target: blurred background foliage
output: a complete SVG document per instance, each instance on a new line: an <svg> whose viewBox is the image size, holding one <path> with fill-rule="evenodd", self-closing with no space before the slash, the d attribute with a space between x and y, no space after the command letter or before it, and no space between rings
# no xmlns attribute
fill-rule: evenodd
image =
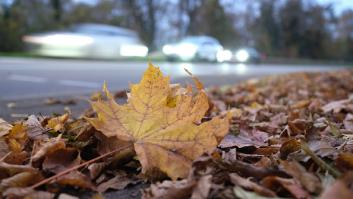
<svg viewBox="0 0 353 199"><path fill-rule="evenodd" d="M301 0L167 0L108 0L91 2L67 0L18 0L8 1L2 0L0 7L0 52L20 51L24 49L20 39L23 35L31 33L61 29L77 23L102 23L125 27L137 31L142 39L151 50L160 48L162 44L180 39L188 35L209 35L215 37L227 48L236 48L242 46L253 46L270 57L323 59L353 61L353 11L348 9L336 14L331 4L320 4L313 0L309 1Z"/></svg>

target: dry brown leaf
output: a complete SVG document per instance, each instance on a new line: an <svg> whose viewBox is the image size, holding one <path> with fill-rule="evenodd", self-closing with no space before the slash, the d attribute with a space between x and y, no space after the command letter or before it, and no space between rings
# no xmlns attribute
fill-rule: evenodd
<svg viewBox="0 0 353 199"><path fill-rule="evenodd" d="M294 161L291 162L287 161L281 161L280 163L280 167L282 167L284 171L292 176L300 182L309 192L314 193L320 193L322 189L320 182L320 180L313 174L309 172L301 165L298 162Z"/></svg>
<svg viewBox="0 0 353 199"><path fill-rule="evenodd" d="M109 180L98 185L97 190L100 192L104 192L109 189L120 190L124 189L124 188L130 184L136 183L137 181L137 180L130 176L129 177L126 173L120 172L122 173L119 173L113 178Z"/></svg>
<svg viewBox="0 0 353 199"><path fill-rule="evenodd" d="M349 114L351 113L347 114L343 122L345 129L346 129L353 132L353 114Z"/></svg>
<svg viewBox="0 0 353 199"><path fill-rule="evenodd" d="M185 180L177 181L163 181L162 183L152 184L149 188L144 190L142 197L144 199L179 199L190 198L191 195L194 187L195 186L195 182L184 179Z"/></svg>
<svg viewBox="0 0 353 199"><path fill-rule="evenodd" d="M52 118L49 120L47 125L45 126L48 128L52 129L56 132L62 130L62 127L63 129L65 122L69 119L69 115L70 114L66 113L62 115L57 117Z"/></svg>
<svg viewBox="0 0 353 199"><path fill-rule="evenodd" d="M50 153L46 154L46 156L44 160L42 166L44 171L45 170L50 171L54 173L59 173L67 169L71 168L80 164L81 160L80 154L78 150L74 148L64 148L53 151L52 153Z"/></svg>
<svg viewBox="0 0 353 199"><path fill-rule="evenodd" d="M344 152L339 154L335 161L337 167L342 171L346 171L353 170L353 155L352 153Z"/></svg>
<svg viewBox="0 0 353 199"><path fill-rule="evenodd" d="M353 173L351 172L344 174L343 178L336 180L333 184L323 191L323 192L320 197L320 199L346 199L350 198L349 199L353 198L352 184L353 178Z"/></svg>
<svg viewBox="0 0 353 199"><path fill-rule="evenodd" d="M0 161L0 179L1 179L15 175L15 174L28 171L29 172L34 172L37 170L27 165L18 165L10 164L3 162Z"/></svg>
<svg viewBox="0 0 353 199"><path fill-rule="evenodd" d="M261 185L256 184L256 183L251 181L250 179L246 179L242 177L235 173L232 173L228 176L230 176L230 181L235 185L237 185L243 187L243 188L252 190L259 194L263 196L271 197L275 197L276 196L275 192L271 191L271 190L261 186Z"/></svg>
<svg viewBox="0 0 353 199"><path fill-rule="evenodd" d="M335 113L337 113L346 108L347 104L352 103L352 100L350 99L345 99L343 100L333 101L327 104L321 108L325 113L327 113L333 111Z"/></svg>
<svg viewBox="0 0 353 199"><path fill-rule="evenodd" d="M32 115L30 115L27 120L24 124L26 125L27 129L27 133L29 138L33 140L43 139L47 139L48 137L48 135L44 134L46 131L46 130L41 124L38 120L36 116Z"/></svg>
<svg viewBox="0 0 353 199"><path fill-rule="evenodd" d="M266 146L267 144L266 142L268 138L268 134L262 131L256 129L252 129L254 130L248 132L243 130L241 130L239 134L234 136L235 135L226 135L219 145L222 148L236 147L240 148L252 146L253 147L257 147Z"/></svg>
<svg viewBox="0 0 353 199"><path fill-rule="evenodd" d="M36 191L30 188L29 188L13 187L15 188L10 188L5 191L4 191L3 195L8 198L14 198L33 199L53 199L55 195L55 194L49 192L41 191Z"/></svg>
<svg viewBox="0 0 353 199"><path fill-rule="evenodd" d="M300 141L299 141L295 139L291 139L283 143L280 149L280 156L282 159L286 159L289 154L297 151L301 149L301 146Z"/></svg>
<svg viewBox="0 0 353 199"><path fill-rule="evenodd" d="M66 144L65 144L64 140L61 139L61 136L55 138L53 138L46 142L40 146L38 146L38 151L34 153L34 154L31 158L32 161L37 161L45 156L46 154L51 153L59 149L61 149L65 148Z"/></svg>
<svg viewBox="0 0 353 199"><path fill-rule="evenodd" d="M4 120L1 118L0 119L0 137L1 137L8 134L10 129L13 127L12 125L8 123Z"/></svg>
<svg viewBox="0 0 353 199"><path fill-rule="evenodd" d="M0 159L10 152L9 148L4 138L2 137L0 137Z"/></svg>
<svg viewBox="0 0 353 199"><path fill-rule="evenodd" d="M310 194L303 189L297 182L292 179L283 178L275 176L269 176L265 178L261 181L262 185L270 189L279 191L278 190L279 185L280 186L287 190L289 192L296 198L306 199L310 199L311 198Z"/></svg>
<svg viewBox="0 0 353 199"><path fill-rule="evenodd" d="M0 184L1 189L2 188L17 187L27 187L27 186L35 184L37 182L38 182L43 179L39 172L35 171L28 171L24 172L16 174L15 175L8 178L2 180Z"/></svg>
<svg viewBox="0 0 353 199"><path fill-rule="evenodd" d="M66 186L66 185L75 187L79 187L81 188L95 190L95 188L88 177L85 175L84 175L78 171L73 171L57 179L55 182L56 183L60 185Z"/></svg>
<svg viewBox="0 0 353 199"><path fill-rule="evenodd" d="M217 116L208 122L200 123L209 107L208 102L208 98L204 90L200 90L194 97L191 85L183 92L177 92L169 86L169 77L164 77L159 69L150 64L140 83L131 86L131 93L127 104L123 105L117 104L109 91L104 86L104 91L108 99L105 101L99 100L95 102L91 102L93 108L98 114L98 118L87 119L94 127L108 137L115 137L125 141L132 142L143 169L143 174L156 168L165 173L173 179L182 178L187 176L191 167L192 160L198 157L203 153L212 151L228 131L230 114L223 118Z"/></svg>
<svg viewBox="0 0 353 199"><path fill-rule="evenodd" d="M4 158L4 162L11 164L15 164L20 165L24 164L29 158L29 153L25 151L20 151L22 152L11 152Z"/></svg>
<svg viewBox="0 0 353 199"><path fill-rule="evenodd" d="M93 163L88 166L89 174L90 172L90 177L92 180L97 178L103 170L108 164L104 162L100 162L98 163Z"/></svg>
<svg viewBox="0 0 353 199"><path fill-rule="evenodd" d="M212 186L212 175L201 176L200 178L196 184L196 185L193 190L191 197L191 199L207 199Z"/></svg>

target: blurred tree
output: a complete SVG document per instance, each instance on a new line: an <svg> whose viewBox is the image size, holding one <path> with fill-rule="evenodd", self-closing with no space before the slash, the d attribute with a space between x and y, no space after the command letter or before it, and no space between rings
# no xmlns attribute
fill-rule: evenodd
<svg viewBox="0 0 353 199"><path fill-rule="evenodd" d="M332 11L330 7L326 7L319 5L314 5L309 7L305 14L305 23L303 29L302 37L300 42L299 51L299 57L312 58L316 59L319 58L323 59L330 56L329 47L332 43L332 38L329 32L328 26L330 18L326 17L330 15L326 14Z"/></svg>
<svg viewBox="0 0 353 199"><path fill-rule="evenodd" d="M234 28L232 22L229 17L226 13L223 6L221 4L220 0L208 0L201 4L201 7L197 8L199 10L196 16L192 17L193 24L189 24L193 27L189 30L188 34L208 35L216 38L224 45L228 47L230 46L233 47L236 42L237 38L237 33Z"/></svg>
<svg viewBox="0 0 353 199"><path fill-rule="evenodd" d="M258 49L267 54L272 55L276 55L278 50L280 46L279 23L279 19L277 11L275 8L276 5L278 5L278 0L264 0L260 2L260 10L259 8L260 13L259 17L255 21L253 27L255 37L256 45Z"/></svg>
<svg viewBox="0 0 353 199"><path fill-rule="evenodd" d="M53 17L55 22L57 22L57 23L61 21L63 11L62 2L61 0L50 0L50 3L52 7L54 14L53 14L54 16Z"/></svg>
<svg viewBox="0 0 353 199"><path fill-rule="evenodd" d="M138 32L140 36L146 43L149 47L150 49L154 49L155 47L155 38L157 26L156 16L157 10L157 4L155 0L130 0L128 1L122 1L126 3L124 3L125 8L127 9L128 13L132 18L131 22L130 27L138 31Z"/></svg>
<svg viewBox="0 0 353 199"><path fill-rule="evenodd" d="M336 43L334 46L336 50L333 50L333 52L337 52L335 59L336 58L340 58L344 60L351 61L353 61L353 55L352 57L353 47L353 10L347 10L342 13L342 15L338 18L337 23L337 27L338 33L336 41Z"/></svg>
<svg viewBox="0 0 353 199"><path fill-rule="evenodd" d="M303 36L303 33L305 29L305 13L302 0L287 0L284 5L279 11L280 23L280 30L282 42L282 49L277 50L283 50L285 56L292 57L298 57L299 55L300 42Z"/></svg>
<svg viewBox="0 0 353 199"><path fill-rule="evenodd" d="M11 7L5 4L1 4L2 11L3 11L1 16L0 17L0 50L5 52L12 51L17 51L22 49L21 41L20 39L22 34L20 24L18 23L12 18L11 13Z"/></svg>
<svg viewBox="0 0 353 199"><path fill-rule="evenodd" d="M179 20L183 20L183 15L185 14L187 17L188 21L186 27L186 34L190 34L190 35L198 33L197 23L198 23L197 19L197 15L199 14L201 8L202 8L206 1L202 0L180 0L179 3Z"/></svg>

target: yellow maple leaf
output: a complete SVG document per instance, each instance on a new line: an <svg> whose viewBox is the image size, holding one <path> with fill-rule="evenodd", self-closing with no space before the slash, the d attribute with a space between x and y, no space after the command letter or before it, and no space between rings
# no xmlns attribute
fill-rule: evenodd
<svg viewBox="0 0 353 199"><path fill-rule="evenodd" d="M52 129L56 132L61 130L64 126L65 122L69 119L69 115L70 114L66 113L62 115L57 117L51 118L48 122L46 126L47 128L51 128Z"/></svg>
<svg viewBox="0 0 353 199"><path fill-rule="evenodd" d="M194 96L191 85L184 89L169 85L169 77L164 77L159 69L150 64L140 83L131 85L131 92L128 99L128 103L124 105L120 105L115 102L114 98L104 85L103 91L108 99L91 102L93 109L98 113L98 118L87 118L90 123L98 130L108 137L116 137L121 140L132 142L137 155L142 167L142 172L145 173L155 169L159 169L173 179L183 178L188 175L192 161L203 153L212 151L228 131L231 114L229 114L225 117L216 117L209 121L201 123L201 121L209 107L207 96L204 90L199 90L197 94Z"/></svg>
<svg viewBox="0 0 353 199"><path fill-rule="evenodd" d="M15 124L6 136L7 142L9 147L11 151L17 152L21 152L24 147L24 143L26 142L28 136L27 135L27 130L24 124L20 123L16 124Z"/></svg>

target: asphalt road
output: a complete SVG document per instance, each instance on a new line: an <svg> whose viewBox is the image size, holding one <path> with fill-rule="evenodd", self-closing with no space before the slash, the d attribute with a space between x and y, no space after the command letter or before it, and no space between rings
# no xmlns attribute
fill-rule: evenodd
<svg viewBox="0 0 353 199"><path fill-rule="evenodd" d="M4 57L0 59L0 100L8 100L52 96L57 96L89 93L100 89L104 81L108 82L108 87L113 90L124 89L128 87L130 83L134 83L138 81L146 68L148 63L138 62L100 61L90 60L73 60L51 59L25 58L12 58ZM172 82L177 82L182 83L191 81L183 68L186 68L201 79L207 86L212 85L217 85L232 84L248 78L274 74L286 73L304 71L319 71L336 70L344 67L337 67L320 65L310 66L285 65L247 64L223 63L218 64L206 63L178 63L158 62L154 64L159 66L165 74L170 75Z"/></svg>

